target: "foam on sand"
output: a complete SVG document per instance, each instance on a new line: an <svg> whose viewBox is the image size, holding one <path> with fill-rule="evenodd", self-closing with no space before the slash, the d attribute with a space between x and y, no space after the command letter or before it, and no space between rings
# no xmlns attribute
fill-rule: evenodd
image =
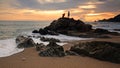
<svg viewBox="0 0 120 68"><path fill-rule="evenodd" d="M8 39L4 40L0 40L0 57L5 57L10 56L14 54L18 53L24 50L25 49L21 49L17 48L17 43L16 45L15 39Z"/></svg>
<svg viewBox="0 0 120 68"><path fill-rule="evenodd" d="M5 57L10 56L17 53L21 52L25 49L21 49L17 48L17 45L15 41L15 38L11 38L11 39L0 40L0 57ZM55 35L47 35L33 34L25 34L27 35L22 35L28 37L29 36L33 36L31 37L35 43L43 43L45 45L49 44L49 42L44 42L40 40L40 37L53 38L58 39L63 42L60 43L57 43L58 45L63 46L63 45L68 43L64 43L64 41L68 41L79 40L87 40L92 38L83 38L70 36L64 35L61 34L57 36Z"/></svg>

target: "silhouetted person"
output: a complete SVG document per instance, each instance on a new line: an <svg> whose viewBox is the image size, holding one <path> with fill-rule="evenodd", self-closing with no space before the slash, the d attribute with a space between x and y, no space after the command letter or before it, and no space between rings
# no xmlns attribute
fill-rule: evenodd
<svg viewBox="0 0 120 68"><path fill-rule="evenodd" d="M68 19L70 16L70 11L68 11Z"/></svg>
<svg viewBox="0 0 120 68"><path fill-rule="evenodd" d="M65 17L65 13L63 13L62 16L63 19Z"/></svg>

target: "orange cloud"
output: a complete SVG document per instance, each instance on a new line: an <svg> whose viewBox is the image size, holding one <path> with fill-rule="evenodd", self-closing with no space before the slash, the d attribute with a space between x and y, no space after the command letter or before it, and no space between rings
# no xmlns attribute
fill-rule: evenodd
<svg viewBox="0 0 120 68"><path fill-rule="evenodd" d="M27 9L17 10L13 9L15 10L11 9L10 11L6 10L2 11L0 11L0 13L4 13L3 12L5 13L0 15L0 20L52 20L57 18L61 16L62 14L63 12L64 14L64 10L57 10L45 11L33 10ZM8 13L9 13L9 14L8 15Z"/></svg>
<svg viewBox="0 0 120 68"><path fill-rule="evenodd" d="M85 5L83 6L79 6L79 8L86 9L92 9L97 7L94 5Z"/></svg>
<svg viewBox="0 0 120 68"><path fill-rule="evenodd" d="M118 12L106 12L102 13L94 13L86 14L85 19L87 21L93 21L98 20L111 18L117 15L118 14L120 13Z"/></svg>

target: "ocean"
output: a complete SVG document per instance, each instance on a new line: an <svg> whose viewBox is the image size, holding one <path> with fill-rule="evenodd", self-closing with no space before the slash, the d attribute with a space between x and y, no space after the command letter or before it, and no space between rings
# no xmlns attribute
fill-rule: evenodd
<svg viewBox="0 0 120 68"><path fill-rule="evenodd" d="M31 32L36 29L39 30L37 29L42 28L50 24L52 22L48 21L0 21L0 57L5 57L10 56L17 53L21 52L25 49L19 49L17 48L17 44L15 42L15 38L19 35L24 34L22 35L27 34L32 34ZM97 28L99 28L108 29L109 31L120 32L120 31L114 31L114 29L120 29L120 23L116 23L112 22L108 23L110 22L98 22L100 23L96 22L92 22L89 24L92 24L94 29ZM60 34L59 36L55 36L47 35L45 37L60 39L61 41L76 40L85 40L89 38L82 38L69 36L63 35ZM48 44L48 42L43 42L38 40L40 39L34 39L32 40L36 41L37 44L38 42L41 43L41 42L45 44ZM60 43L60 45L63 45L63 43Z"/></svg>

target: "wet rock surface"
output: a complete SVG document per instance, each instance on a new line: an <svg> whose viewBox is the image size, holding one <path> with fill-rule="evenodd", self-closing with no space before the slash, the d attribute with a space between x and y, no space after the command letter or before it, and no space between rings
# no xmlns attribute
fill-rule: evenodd
<svg viewBox="0 0 120 68"><path fill-rule="evenodd" d="M96 29L92 29L92 25L84 23L84 22L80 20L76 20L72 18L60 18L58 19L53 21L50 25L45 27L46 28L40 28L39 31L35 30L34 29L33 33L38 33L42 35L48 35L46 34L51 35L57 35L62 34L72 36L74 36L86 38L111 38L108 36L103 35L105 34L118 36L119 35L120 37L120 34L116 32L111 32L105 29L98 28Z"/></svg>
<svg viewBox="0 0 120 68"><path fill-rule="evenodd" d="M83 22L79 20L75 20L72 18L59 18L58 20L54 20L49 26L45 27L45 29L57 32L59 33L63 33L63 35L66 30L66 32L70 30L76 31L85 32L92 30L90 29L92 29L92 25L88 24L86 24ZM64 31L63 32L63 30L64 30Z"/></svg>
<svg viewBox="0 0 120 68"><path fill-rule="evenodd" d="M33 40L31 38L22 36L18 36L16 39L17 47L20 48L24 48L31 47L35 46L35 44Z"/></svg>
<svg viewBox="0 0 120 68"><path fill-rule="evenodd" d="M46 46L41 48L39 55L43 57L64 57L65 56L64 49L63 47L58 45L58 44L55 43L57 42L52 41Z"/></svg>
<svg viewBox="0 0 120 68"><path fill-rule="evenodd" d="M92 57L100 60L104 60L116 63L120 63L120 43L116 43L101 41L91 41L93 42L81 43L80 43L76 45L71 47L70 51L72 51L80 55L82 55Z"/></svg>

